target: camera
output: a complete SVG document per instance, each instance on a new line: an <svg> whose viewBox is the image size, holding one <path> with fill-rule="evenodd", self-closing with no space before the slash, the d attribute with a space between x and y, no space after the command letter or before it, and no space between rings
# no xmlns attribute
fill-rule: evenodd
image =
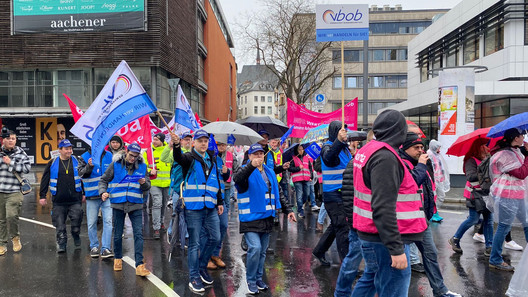
<svg viewBox="0 0 528 297"><path fill-rule="evenodd" d="M7 138L11 135L9 135L9 130L5 125L3 128L2 126L1 133L1 137L3 138Z"/></svg>

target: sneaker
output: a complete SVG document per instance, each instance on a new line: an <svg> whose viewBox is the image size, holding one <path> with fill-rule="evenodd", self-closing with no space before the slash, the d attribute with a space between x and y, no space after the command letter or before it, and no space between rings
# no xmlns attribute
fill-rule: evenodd
<svg viewBox="0 0 528 297"><path fill-rule="evenodd" d="M141 276L143 277L147 276L151 273L145 266L145 264L141 264L136 267L136 274L137 276Z"/></svg>
<svg viewBox="0 0 528 297"><path fill-rule="evenodd" d="M65 253L66 251L66 244L57 244L57 253Z"/></svg>
<svg viewBox="0 0 528 297"><path fill-rule="evenodd" d="M93 247L90 251L90 256L93 258L98 258L99 256L99 249L97 247Z"/></svg>
<svg viewBox="0 0 528 297"><path fill-rule="evenodd" d="M199 271L200 277L203 282L204 283L208 285L212 284L214 281L212 277L208 274L207 270L201 270Z"/></svg>
<svg viewBox="0 0 528 297"><path fill-rule="evenodd" d="M300 218L304 218L305 217L304 213L298 213L298 217Z"/></svg>
<svg viewBox="0 0 528 297"><path fill-rule="evenodd" d="M411 267L412 271L414 271L420 273L425 273L425 269L423 264L422 263L418 263L416 264L412 264Z"/></svg>
<svg viewBox="0 0 528 297"><path fill-rule="evenodd" d="M166 229L163 223L162 222L160 229L161 230L165 230Z"/></svg>
<svg viewBox="0 0 528 297"><path fill-rule="evenodd" d="M205 289L202 282L200 278L194 278L189 282L189 286L190 290L196 293L201 293L205 291Z"/></svg>
<svg viewBox="0 0 528 297"><path fill-rule="evenodd" d="M459 294L451 291L447 291L447 292L439 296L440 297L461 297L463 296Z"/></svg>
<svg viewBox="0 0 528 297"><path fill-rule="evenodd" d="M241 243L241 247L243 251L247 251L248 250L248 246L244 236L243 235Z"/></svg>
<svg viewBox="0 0 528 297"><path fill-rule="evenodd" d="M321 264L321 265L326 266L331 266L331 263L326 259L324 255L320 257L319 257L313 253L311 254L317 259L318 259Z"/></svg>
<svg viewBox="0 0 528 297"><path fill-rule="evenodd" d="M451 237L448 241L452 248L456 253L458 253L462 254L463 252L460 245L460 239L457 239L453 237Z"/></svg>
<svg viewBox="0 0 528 297"><path fill-rule="evenodd" d="M114 254L108 249L104 249L101 254L101 258L105 259L108 258L114 257Z"/></svg>
<svg viewBox="0 0 528 297"><path fill-rule="evenodd" d="M254 283L247 283L248 290L249 294L258 294L259 292L257 285Z"/></svg>
<svg viewBox="0 0 528 297"><path fill-rule="evenodd" d="M435 222L439 222L443 221L443 217L439 216L438 213L435 213L430 220L430 221Z"/></svg>
<svg viewBox="0 0 528 297"><path fill-rule="evenodd" d="M485 250L484 254L486 257L490 257L492 249L492 247L487 247Z"/></svg>
<svg viewBox="0 0 528 297"><path fill-rule="evenodd" d="M266 254L275 254L275 250L272 248L268 247L266 251Z"/></svg>
<svg viewBox="0 0 528 297"><path fill-rule="evenodd" d="M121 271L122 269L122 259L114 259L114 271Z"/></svg>
<svg viewBox="0 0 528 297"><path fill-rule="evenodd" d="M523 247L518 244L514 241L513 240L509 242L507 242L504 244L504 248L505 248L518 251L522 251L523 249Z"/></svg>
<svg viewBox="0 0 528 297"><path fill-rule="evenodd" d="M320 210L320 206L319 208L316 204L315 206L312 206L311 209L313 211L319 211Z"/></svg>
<svg viewBox="0 0 528 297"><path fill-rule="evenodd" d="M256 283L256 287L257 285L258 290L267 290L269 288L267 284L261 280L257 280Z"/></svg>
<svg viewBox="0 0 528 297"><path fill-rule="evenodd" d="M226 267L226 265L224 261L223 262L221 258L216 256L212 256L211 259L217 267L224 268Z"/></svg>
<svg viewBox="0 0 528 297"><path fill-rule="evenodd" d="M0 246L0 256L1 256L5 255L7 251L7 247L5 246Z"/></svg>
<svg viewBox="0 0 528 297"><path fill-rule="evenodd" d="M207 265L207 269L214 270L218 269L218 266L211 260L209 260Z"/></svg>
<svg viewBox="0 0 528 297"><path fill-rule="evenodd" d="M500 270L513 272L514 271L514 267L504 262L503 262L500 264L496 265L489 263L489 267L492 268Z"/></svg>
<svg viewBox="0 0 528 297"><path fill-rule="evenodd" d="M153 238L157 240L161 239L160 238L160 232L159 230L155 230L154 233Z"/></svg>
<svg viewBox="0 0 528 297"><path fill-rule="evenodd" d="M22 246L20 241L20 237L18 236L16 236L12 238L13 250L15 252L19 252L21 250Z"/></svg>
<svg viewBox="0 0 528 297"><path fill-rule="evenodd" d="M478 242L485 243L485 238L483 234L475 233L473 237L473 241L474 240Z"/></svg>

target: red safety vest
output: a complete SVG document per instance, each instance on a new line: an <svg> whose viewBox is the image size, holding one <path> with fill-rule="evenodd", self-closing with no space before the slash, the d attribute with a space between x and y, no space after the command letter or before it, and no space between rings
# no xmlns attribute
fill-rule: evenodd
<svg viewBox="0 0 528 297"><path fill-rule="evenodd" d="M367 233L375 234L379 233L372 218L372 208L371 204L372 198L372 191L364 184L363 168L368 162L371 156L380 149L385 148L392 152L400 162L404 170L404 178L400 186L396 203L396 212L398 229L401 234L414 234L424 232L427 228L427 223L424 212L422 209L422 198L418 191L418 187L411 174L407 169L403 161L392 147L385 143L373 140L359 150L354 158L354 185L355 191L353 221L353 227L359 231Z"/></svg>
<svg viewBox="0 0 528 297"><path fill-rule="evenodd" d="M311 174L309 170L309 160L307 156L303 156L302 161L296 156L293 157L293 162L294 160L295 167L300 167L302 163L303 167L304 168L299 171L300 172L293 173L291 174L292 180L293 182L310 181L311 177Z"/></svg>
<svg viewBox="0 0 528 297"><path fill-rule="evenodd" d="M229 183L231 182L233 174L233 155L230 151L226 151L226 158L225 162L226 168L227 166L230 171L230 175L228 180L226 181Z"/></svg>

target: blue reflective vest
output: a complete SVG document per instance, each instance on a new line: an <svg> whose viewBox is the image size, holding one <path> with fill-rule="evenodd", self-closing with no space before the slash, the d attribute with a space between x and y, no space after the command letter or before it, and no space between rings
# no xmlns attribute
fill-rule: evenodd
<svg viewBox="0 0 528 297"><path fill-rule="evenodd" d="M225 199L225 186L223 180L220 183L221 195L225 205L226 202ZM221 157L217 155L216 157L217 159L217 168L218 166L220 173L222 169L224 163ZM223 178L220 175L219 180Z"/></svg>
<svg viewBox="0 0 528 297"><path fill-rule="evenodd" d="M343 177L343 173L348 164L352 158L351 153L347 150L341 150L339 155L340 163L335 167L330 167L325 164L322 157L321 162L323 182L323 192L332 192L340 190L342 187ZM334 142L328 141L324 144L332 145Z"/></svg>
<svg viewBox="0 0 528 297"><path fill-rule="evenodd" d="M267 166L263 166L263 168L269 181L271 186L271 191L262 177L261 172L257 169L254 170L248 179L249 187L247 191L242 193L238 193L238 198L239 220L242 222L249 222L271 217L275 217L275 210L281 208L278 184L274 171Z"/></svg>
<svg viewBox="0 0 528 297"><path fill-rule="evenodd" d="M125 178L128 176L140 176L144 177L148 166L144 163L139 164L139 168L135 170L132 174L128 174L128 169L119 162L114 162L114 176L112 180L108 185L107 193L109 193L110 201L111 203L116 204L123 203L127 201L133 203L139 204L143 203L143 192L140 188L139 182L130 182Z"/></svg>
<svg viewBox="0 0 528 297"><path fill-rule="evenodd" d="M270 168L273 172L275 166L275 162L274 158L273 153L270 149L266 155L265 159L265 163L266 167Z"/></svg>
<svg viewBox="0 0 528 297"><path fill-rule="evenodd" d="M87 178L82 178L83 183L86 197L98 197L99 195L98 189L98 185L100 178L104 173L108 167L112 162L112 153L106 150L102 159L101 166L95 164L89 177ZM92 157L90 152L88 151L81 156L86 163L88 163L88 160Z"/></svg>
<svg viewBox="0 0 528 297"><path fill-rule="evenodd" d="M200 210L206 208L212 209L216 207L217 203L217 194L220 190L220 184L218 171L216 163L211 160L212 165L210 173L206 179L201 163L195 160L192 163L187 175L184 187L183 194L186 209L191 210Z"/></svg>
<svg viewBox="0 0 528 297"><path fill-rule="evenodd" d="M50 168L50 186L49 188L52 195L56 195L57 189L57 185L59 169L59 157L58 157L54 159ZM76 192L82 192L81 178L79 176L77 166L78 168L78 163L77 159L73 156L71 156L73 165L74 172L75 188Z"/></svg>

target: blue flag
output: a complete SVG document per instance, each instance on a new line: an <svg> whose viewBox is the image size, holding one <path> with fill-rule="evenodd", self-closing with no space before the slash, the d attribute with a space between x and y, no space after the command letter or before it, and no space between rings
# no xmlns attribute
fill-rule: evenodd
<svg viewBox="0 0 528 297"><path fill-rule="evenodd" d="M281 138L280 144L282 145L291 134L294 128L293 124L288 130Z"/></svg>
<svg viewBox="0 0 528 297"><path fill-rule="evenodd" d="M209 142L208 146L208 150L210 150L214 151L214 154L215 156L218 155L218 148L213 134L210 134Z"/></svg>
<svg viewBox="0 0 528 297"><path fill-rule="evenodd" d="M319 145L315 142L305 148L306 153L314 160L319 156L321 152L321 147L320 149Z"/></svg>
<svg viewBox="0 0 528 297"><path fill-rule="evenodd" d="M196 131L200 129L200 127L183 91L182 90L180 85L178 85L177 98L175 113L175 122L190 129L191 130Z"/></svg>
<svg viewBox="0 0 528 297"><path fill-rule="evenodd" d="M236 141L236 138L232 135L234 134L230 134L227 139L227 144L230 145L234 145Z"/></svg>

